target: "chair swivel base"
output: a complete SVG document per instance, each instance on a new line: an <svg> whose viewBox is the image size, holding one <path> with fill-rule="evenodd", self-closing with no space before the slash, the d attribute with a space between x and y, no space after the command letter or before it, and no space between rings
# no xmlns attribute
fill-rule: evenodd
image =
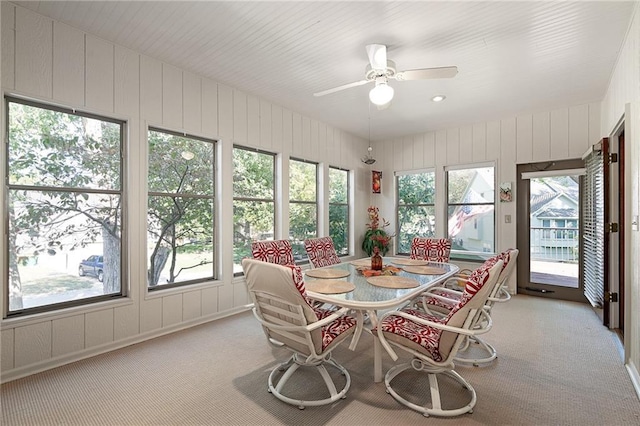
<svg viewBox="0 0 640 426"><path fill-rule="evenodd" d="M472 386L461 376L457 372L447 369L435 369L431 372L428 367L424 366L420 360L415 359L410 363L401 364L393 367L388 371L385 377L385 384L387 392L393 396L398 402L412 409L421 413L426 417L432 416L451 417L461 415L467 413L471 413L476 403L477 399L476 393ZM405 371L411 368L426 373L429 379L431 401L427 401L423 407L411 402L402 396L392 388L391 383L396 376ZM442 409L440 390L438 383L438 375L445 375L450 377L467 391L470 396L470 401L465 405L461 407L452 409Z"/></svg>
<svg viewBox="0 0 640 426"><path fill-rule="evenodd" d="M497 353L494 347L477 336L470 336L467 340L465 348L460 348L457 355L453 361L457 364L478 366L488 364L497 358ZM479 350L481 354L475 355Z"/></svg>
<svg viewBox="0 0 640 426"><path fill-rule="evenodd" d="M297 406L301 410L308 406L318 406L330 404L340 399L344 399L351 383L350 376L347 370L332 359L323 359L307 362L305 358L296 353L286 362L273 369L268 379L268 391L280 400L286 403ZM283 388L287 382L300 367L315 367L318 371L323 379L330 396L327 398L315 400L304 400L283 394ZM331 366L337 369L345 378L346 382L342 390L338 391L325 365ZM284 371L279 381L274 386L274 377L277 373Z"/></svg>

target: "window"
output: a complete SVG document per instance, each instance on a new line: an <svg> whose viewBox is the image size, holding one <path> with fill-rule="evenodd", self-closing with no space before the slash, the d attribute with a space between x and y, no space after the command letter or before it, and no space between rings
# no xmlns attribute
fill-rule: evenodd
<svg viewBox="0 0 640 426"><path fill-rule="evenodd" d="M214 186L215 166L215 142L187 135L176 134L162 130L150 128L148 132L149 151L147 228L148 234L147 248L148 252L148 285L150 289L164 288L216 279L214 258L215 238L214 226L215 222Z"/></svg>
<svg viewBox="0 0 640 426"><path fill-rule="evenodd" d="M495 253L495 189L494 166L489 166L471 168L446 170L447 188L448 235L452 240L452 254L461 257L473 258L474 253Z"/></svg>
<svg viewBox="0 0 640 426"><path fill-rule="evenodd" d="M251 257L251 242L259 240L273 240L275 233L275 155L239 147L233 147L233 208L234 220L233 245L234 274L242 274L241 260L246 257Z"/></svg>
<svg viewBox="0 0 640 426"><path fill-rule="evenodd" d="M290 168L289 179L289 231L294 258L297 261L308 259L304 245L304 239L317 237L317 164L300 160L291 159L289 164Z"/></svg>
<svg viewBox="0 0 640 426"><path fill-rule="evenodd" d="M566 221L566 225L565 238L570 239L577 239L578 233L578 221L569 219Z"/></svg>
<svg viewBox="0 0 640 426"><path fill-rule="evenodd" d="M339 256L345 256L349 254L349 236L350 232L349 225L349 171L333 167L329 167L329 234L333 241L336 251Z"/></svg>
<svg viewBox="0 0 640 426"><path fill-rule="evenodd" d="M414 237L435 237L435 171L422 171L407 173L396 173L396 185L397 203L396 207L397 217L397 237L398 245L397 254L409 254L411 249L411 243Z"/></svg>
<svg viewBox="0 0 640 426"><path fill-rule="evenodd" d="M121 121L7 97L6 101L8 138L6 195L8 202L7 266L8 276L3 279L8 302L8 315L25 314L94 302L125 294L121 280L123 252L122 237L125 233L123 185L123 145L124 123Z"/></svg>

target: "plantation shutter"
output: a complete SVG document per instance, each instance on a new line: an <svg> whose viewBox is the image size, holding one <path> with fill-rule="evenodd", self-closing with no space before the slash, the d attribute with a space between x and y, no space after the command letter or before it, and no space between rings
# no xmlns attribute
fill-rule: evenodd
<svg viewBox="0 0 640 426"><path fill-rule="evenodd" d="M599 308L603 306L604 300L605 259L604 210L604 157L601 147L597 146L590 150L585 159L586 174L584 180L584 186L583 203L581 211L581 221L583 228L582 249L583 261L584 294L593 306Z"/></svg>

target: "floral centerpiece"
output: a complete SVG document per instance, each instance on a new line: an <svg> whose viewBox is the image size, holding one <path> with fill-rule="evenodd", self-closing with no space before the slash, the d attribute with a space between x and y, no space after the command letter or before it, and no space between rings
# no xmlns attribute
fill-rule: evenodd
<svg viewBox="0 0 640 426"><path fill-rule="evenodd" d="M372 256L375 247L377 247L382 255L385 256L389 250L391 241L395 234L389 234L383 229L391 224L383 218L380 220L379 213L379 209L374 206L370 206L368 209L369 220L362 244L362 249L366 252L368 256Z"/></svg>

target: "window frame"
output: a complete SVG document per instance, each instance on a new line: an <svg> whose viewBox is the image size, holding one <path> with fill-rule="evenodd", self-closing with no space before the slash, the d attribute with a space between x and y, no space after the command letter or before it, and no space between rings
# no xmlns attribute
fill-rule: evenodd
<svg viewBox="0 0 640 426"><path fill-rule="evenodd" d="M463 251L452 248L450 256L453 259L467 261L484 261L489 256L495 255L497 251L497 224L498 220L497 197L497 168L495 162L485 162L481 163L476 163L452 166L446 166L444 169L444 188L445 192L444 215L446 225L445 230L446 238L450 238L448 229L449 215L449 206L484 205L489 205L493 206L493 233L492 238L493 248L493 252L473 251ZM449 172L454 171L458 171L474 169L480 169L483 168L493 168L493 201L480 203L449 203Z"/></svg>
<svg viewBox="0 0 640 426"><path fill-rule="evenodd" d="M399 178L403 176L424 174L431 173L433 174L434 190L433 203L406 204L402 204L402 207L432 207L434 211L434 216L436 220L435 228L437 229L437 210L436 206L437 186L437 176L435 168L430 168L428 169L423 169L417 170L396 172L394 173L395 181L395 211L396 227L395 246L396 254L401 255L410 255L411 248L408 252L400 252L400 245L401 232L400 227L400 217L399 212L401 207L399 193Z"/></svg>
<svg viewBox="0 0 640 426"><path fill-rule="evenodd" d="M198 141L212 144L212 195L208 196L193 194L186 198L210 199L213 207L212 224L211 234L213 255L212 256L212 275L208 277L194 279L153 286L149 285L148 276L146 282L146 290L150 293L180 287L184 287L218 280L219 276L219 264L218 226L219 208L217 196L218 174L218 140L195 135L184 132L180 132L169 130L154 126L148 126L146 134L147 148L146 164L149 169L149 132L153 131L183 138L188 138ZM149 197L154 196L154 197L185 198L185 193L165 193L154 191L150 191L147 184L147 204L145 217L147 226L144 234L148 233L148 222L149 208L148 203ZM148 273L149 265L149 260L145 253L146 262L145 269ZM147 250L148 236L145 241L145 246ZM149 178L149 170L147 170L147 183Z"/></svg>
<svg viewBox="0 0 640 426"><path fill-rule="evenodd" d="M340 203L332 202L329 195L328 211L328 215L330 219L331 206L346 206L347 214L347 229L346 236L347 234L346 244L347 252L344 254L337 253L338 257L348 257L351 253L351 203L351 170L346 169L339 167L329 165L329 173L327 183L330 194L331 188L331 180L330 175L332 169L338 171L346 173L346 203ZM331 234L331 223L329 220L329 237Z"/></svg>
<svg viewBox="0 0 640 426"><path fill-rule="evenodd" d="M4 318L21 317L35 314L56 312L68 308L92 305L98 303L127 297L129 292L128 273L128 184L127 180L128 170L128 156L126 138L128 131L128 123L124 120L109 117L74 108L50 104L43 101L23 98L19 96L5 95L4 99L5 115L5 157L4 161L5 175L3 188L5 233L3 243L6 248L2 261L5 269L3 276L5 280L2 291ZM9 234L10 223L9 210L9 195L12 190L21 190L39 192L76 193L103 195L117 195L120 199L120 265L119 276L120 292L105 294L53 303L15 310L11 310L9 293L10 281L9 277L10 273ZM10 144L9 140L10 130L10 107L11 103L77 116L114 124L120 126L119 149L120 165L118 178L120 183L119 189L103 189L38 185L10 184Z"/></svg>
<svg viewBox="0 0 640 426"><path fill-rule="evenodd" d="M319 175L320 163L295 157L289 157L289 191L288 208L291 213L291 204L315 205L315 237L319 237L319 214L320 216L319 207ZM292 200L291 195L291 162L297 162L309 164L315 166L315 201L300 201ZM294 262L297 264L308 264L309 262L308 257L305 259ZM289 223L288 229L289 235L288 239L291 239L291 219L289 215Z"/></svg>
<svg viewBox="0 0 640 426"><path fill-rule="evenodd" d="M277 190L277 162L278 154L268 151L250 147L234 144L232 148L232 159L233 157L233 150L239 149L264 155L269 155L273 157L273 198L272 200L260 198L248 197L236 197L234 194L232 198L234 205L236 201L255 202L272 202L274 207L273 224L274 239L275 241L278 230L278 223L277 219L278 215ZM242 271L238 272L234 272L233 276L236 277L245 275ZM235 170L232 170L232 177L235 176ZM232 189L232 195L233 193L233 187ZM233 225L235 226L235 221Z"/></svg>

